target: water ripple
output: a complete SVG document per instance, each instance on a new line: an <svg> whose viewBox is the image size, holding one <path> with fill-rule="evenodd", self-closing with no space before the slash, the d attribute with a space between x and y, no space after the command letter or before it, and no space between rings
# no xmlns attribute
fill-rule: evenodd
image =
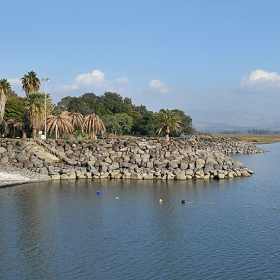
<svg viewBox="0 0 280 280"><path fill-rule="evenodd" d="M169 279L280 279L279 270L280 247L279 238L280 227L278 175L272 178L270 171L263 168L264 164L279 158L280 145L277 147L278 157L274 159L274 150L270 147L271 153L250 156L239 159L256 172L251 178L219 181L156 182L150 181L86 181L60 182L33 184L0 190L0 278L9 279ZM101 191L101 195L96 195L97 190Z"/></svg>

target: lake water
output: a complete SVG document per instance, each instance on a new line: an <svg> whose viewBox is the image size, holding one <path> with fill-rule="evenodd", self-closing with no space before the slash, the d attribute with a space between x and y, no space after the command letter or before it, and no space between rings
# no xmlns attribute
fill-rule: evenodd
<svg viewBox="0 0 280 280"><path fill-rule="evenodd" d="M0 279L148 279L280 279L280 163L280 143L260 146L270 152L261 154L232 156L256 172L251 178L236 178L228 180L165 181L107 180L87 180L36 183L0 189ZM181 200L186 200L186 204L181 204Z"/></svg>

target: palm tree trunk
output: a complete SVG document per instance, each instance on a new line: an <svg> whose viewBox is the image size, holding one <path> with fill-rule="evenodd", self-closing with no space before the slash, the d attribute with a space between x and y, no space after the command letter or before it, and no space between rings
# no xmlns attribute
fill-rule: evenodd
<svg viewBox="0 0 280 280"><path fill-rule="evenodd" d="M168 141L169 143L170 138L168 133L167 132L165 138L167 143Z"/></svg>
<svg viewBox="0 0 280 280"><path fill-rule="evenodd" d="M27 138L27 133L29 134L28 129L30 125L30 121L28 113L26 109L24 110L23 123L23 133L22 140L26 140Z"/></svg>
<svg viewBox="0 0 280 280"><path fill-rule="evenodd" d="M37 138L37 131L36 127L33 127L32 129L33 139Z"/></svg>
<svg viewBox="0 0 280 280"><path fill-rule="evenodd" d="M23 133L22 136L22 140L25 141L26 141L27 137L26 135L26 131L24 130L21 132Z"/></svg>
<svg viewBox="0 0 280 280"><path fill-rule="evenodd" d="M170 132L170 130L169 126L167 126L166 131L166 135L165 139L166 137L166 142L169 142L170 138L169 136Z"/></svg>
<svg viewBox="0 0 280 280"><path fill-rule="evenodd" d="M4 94L3 90L1 90L0 97L0 122L1 124L4 116L5 111L6 99L7 99L5 94Z"/></svg>
<svg viewBox="0 0 280 280"><path fill-rule="evenodd" d="M0 137L6 136L7 134L7 125L5 120L3 118L1 122L0 120L0 129L1 133Z"/></svg>

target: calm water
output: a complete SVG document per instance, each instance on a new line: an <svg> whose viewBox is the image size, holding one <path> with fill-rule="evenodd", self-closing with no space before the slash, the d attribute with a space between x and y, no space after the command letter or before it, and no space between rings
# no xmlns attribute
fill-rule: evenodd
<svg viewBox="0 0 280 280"><path fill-rule="evenodd" d="M169 279L280 279L280 171L280 143L261 146L270 152L263 154L233 156L256 172L249 178L214 181L161 182L141 181L104 180L37 183L0 189L0 279ZM186 200L187 204L181 204L182 199Z"/></svg>

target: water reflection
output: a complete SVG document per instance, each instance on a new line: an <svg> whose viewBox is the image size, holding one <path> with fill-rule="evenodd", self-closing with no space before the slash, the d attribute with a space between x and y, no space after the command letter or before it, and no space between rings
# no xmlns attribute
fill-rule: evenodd
<svg viewBox="0 0 280 280"><path fill-rule="evenodd" d="M265 170L261 163L275 162L276 156L272 153L250 156L239 159L257 173L249 178L222 180L159 181L115 180L94 180L62 181L30 184L0 190L0 275L5 279L184 279L264 279L277 279L279 250L278 233L280 229L279 212L272 207L279 206L278 174L276 165L274 170ZM181 204L182 199L192 203Z"/></svg>

